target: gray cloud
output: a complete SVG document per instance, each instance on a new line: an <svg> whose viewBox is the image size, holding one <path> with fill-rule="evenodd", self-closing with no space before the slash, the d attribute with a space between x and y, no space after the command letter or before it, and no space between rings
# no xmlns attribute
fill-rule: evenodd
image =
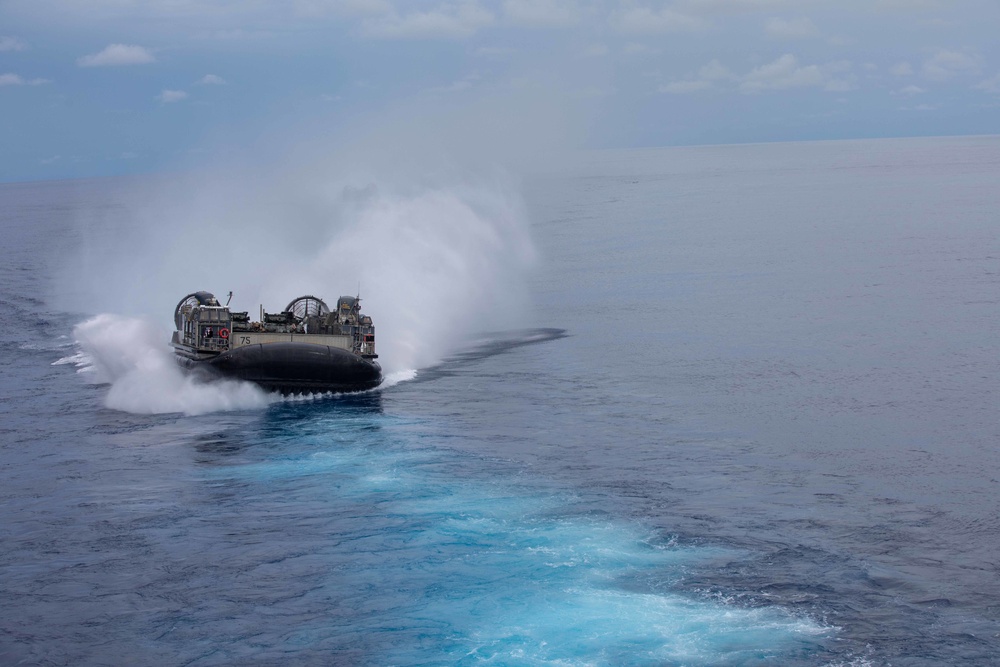
<svg viewBox="0 0 1000 667"><path fill-rule="evenodd" d="M0 52L9 51L21 51L26 50L28 46L26 42L16 37L8 36L0 36Z"/></svg>
<svg viewBox="0 0 1000 667"><path fill-rule="evenodd" d="M976 58L965 53L943 49L939 49L924 62L923 69L923 75L928 79L934 81L945 81L963 74L976 74L979 70L979 64Z"/></svg>

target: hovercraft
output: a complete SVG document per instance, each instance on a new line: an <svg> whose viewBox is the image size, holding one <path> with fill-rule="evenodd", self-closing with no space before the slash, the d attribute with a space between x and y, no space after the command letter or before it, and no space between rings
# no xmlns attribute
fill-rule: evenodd
<svg viewBox="0 0 1000 667"><path fill-rule="evenodd" d="M372 389L382 382L381 366L375 361L375 329L370 317L360 312L360 297L340 296L334 311L321 299L310 295L295 298L281 313L266 313L261 306L259 321L251 321L248 312L231 312L227 304L222 306L213 294L202 291L187 295L177 305L174 315L176 329L171 339L177 360L187 368L205 370L212 374L256 383L266 389L283 393L350 392Z"/></svg>

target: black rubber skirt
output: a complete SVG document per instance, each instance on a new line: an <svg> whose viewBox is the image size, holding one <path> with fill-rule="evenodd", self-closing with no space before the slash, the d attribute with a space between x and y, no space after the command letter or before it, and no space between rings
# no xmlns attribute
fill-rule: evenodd
<svg viewBox="0 0 1000 667"><path fill-rule="evenodd" d="M362 391L377 387L382 381L381 367L376 361L361 358L347 350L309 343L287 342L249 345L224 352L209 360L185 363L188 367L208 366L220 375L256 383L266 389L286 393L340 392Z"/></svg>

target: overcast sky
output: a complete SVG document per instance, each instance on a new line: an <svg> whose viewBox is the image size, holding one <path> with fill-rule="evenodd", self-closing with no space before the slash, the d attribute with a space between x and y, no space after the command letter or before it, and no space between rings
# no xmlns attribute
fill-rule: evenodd
<svg viewBox="0 0 1000 667"><path fill-rule="evenodd" d="M431 108L471 132L537 138L558 134L563 146L629 147L823 139L999 133L1000 121L1000 1L989 0L0 0L0 181L27 180L183 169L213 156L263 142L301 141L378 121L389 134L411 117L416 134Z"/></svg>

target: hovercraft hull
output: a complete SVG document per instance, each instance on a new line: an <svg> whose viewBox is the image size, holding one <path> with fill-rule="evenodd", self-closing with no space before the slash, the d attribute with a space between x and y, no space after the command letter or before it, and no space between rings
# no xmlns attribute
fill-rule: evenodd
<svg viewBox="0 0 1000 667"><path fill-rule="evenodd" d="M376 388L382 381L381 366L373 360L363 358L347 350L314 343L278 342L243 346L222 352L212 358L198 361L181 356L180 360L188 367L209 369L222 376L255 383L270 391L293 393L355 392Z"/></svg>

